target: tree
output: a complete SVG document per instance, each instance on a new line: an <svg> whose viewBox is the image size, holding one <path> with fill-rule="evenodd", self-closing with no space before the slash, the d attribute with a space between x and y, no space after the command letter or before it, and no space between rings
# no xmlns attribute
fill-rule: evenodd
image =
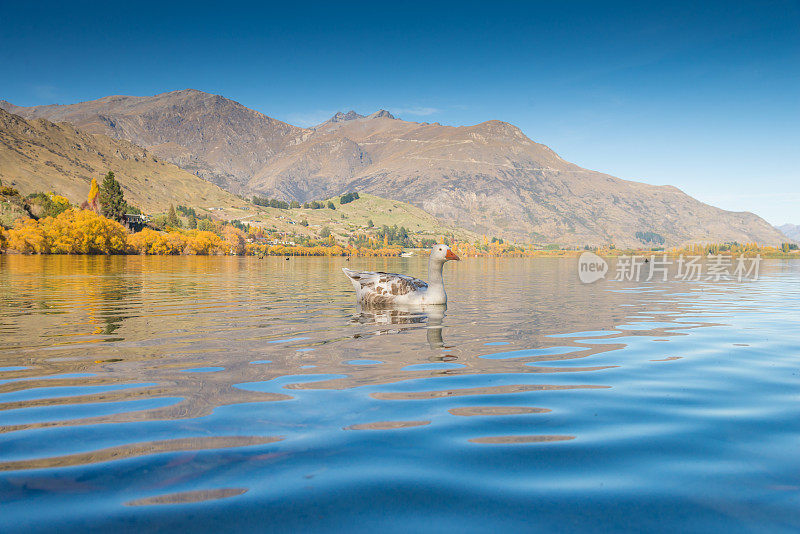
<svg viewBox="0 0 800 534"><path fill-rule="evenodd" d="M332 201L328 201L327 204L327 208L333 210L337 209L336 208Z"/></svg>
<svg viewBox="0 0 800 534"><path fill-rule="evenodd" d="M182 224L175 210L174 205L170 204L170 208L167 217L166 222L167 226L175 228L181 228Z"/></svg>
<svg viewBox="0 0 800 534"><path fill-rule="evenodd" d="M369 219L367 225L370 228L374 227L374 223L372 219Z"/></svg>
<svg viewBox="0 0 800 534"><path fill-rule="evenodd" d="M214 222L207 218L199 220L198 226L198 230L206 232L213 232L215 228Z"/></svg>
<svg viewBox="0 0 800 534"><path fill-rule="evenodd" d="M292 209L296 209L300 208L300 205L298 201L294 200L292 200L290 204L290 208Z"/></svg>
<svg viewBox="0 0 800 534"><path fill-rule="evenodd" d="M109 171L105 176L102 183L99 188L99 200L103 216L118 221L124 221L125 215L127 211L127 204L124 197L120 183L116 180L113 172Z"/></svg>
<svg viewBox="0 0 800 534"><path fill-rule="evenodd" d="M99 192L99 187L95 178L92 178L90 187L90 191L88 195L88 203L91 210L97 211L97 205L98 199L97 199Z"/></svg>
<svg viewBox="0 0 800 534"><path fill-rule="evenodd" d="M351 202L360 198L357 192L351 192L340 196L340 203L343 205Z"/></svg>
<svg viewBox="0 0 800 534"><path fill-rule="evenodd" d="M192 229L196 229L197 227L197 220L194 212L192 211L193 212L189 212L187 219L187 228Z"/></svg>
<svg viewBox="0 0 800 534"><path fill-rule="evenodd" d="M331 235L331 231L329 227L327 226L323 226L320 232L320 237L325 238L329 237Z"/></svg>

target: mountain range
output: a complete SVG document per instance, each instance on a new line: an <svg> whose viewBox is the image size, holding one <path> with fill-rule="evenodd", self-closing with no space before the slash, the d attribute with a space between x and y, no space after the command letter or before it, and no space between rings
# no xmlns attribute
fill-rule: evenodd
<svg viewBox="0 0 800 534"><path fill-rule="evenodd" d="M782 234L791 239L796 241L800 241L800 225L790 224L789 223L776 227Z"/></svg>
<svg viewBox="0 0 800 534"><path fill-rule="evenodd" d="M226 98L194 90L182 90L149 97L111 96L79 104L21 107L0 100L0 107L20 116L68 122L85 131L128 141L235 194L256 194L303 202L356 190L417 205L443 221L477 232L525 242L633 246L664 242L667 247L696 241L715 242L732 241L776 244L786 239L774 228L753 213L727 211L702 203L672 186L657 186L624 180L569 163L545 145L532 141L513 125L498 120L457 127L400 120L384 109L366 116L353 111L337 114L313 128L300 128L269 117Z"/></svg>

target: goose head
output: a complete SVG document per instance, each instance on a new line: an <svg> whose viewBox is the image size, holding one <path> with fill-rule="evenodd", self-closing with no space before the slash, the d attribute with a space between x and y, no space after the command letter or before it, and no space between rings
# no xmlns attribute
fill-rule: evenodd
<svg viewBox="0 0 800 534"><path fill-rule="evenodd" d="M443 263L453 260L459 261L460 259L450 248L449 246L442 244L438 244L433 246L430 257L432 261Z"/></svg>

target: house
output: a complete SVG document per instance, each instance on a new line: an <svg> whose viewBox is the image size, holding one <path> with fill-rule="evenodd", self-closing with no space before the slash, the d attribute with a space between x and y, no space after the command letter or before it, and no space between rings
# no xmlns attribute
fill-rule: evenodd
<svg viewBox="0 0 800 534"><path fill-rule="evenodd" d="M142 214L125 214L125 224L131 232L138 232L144 229L151 220L149 216Z"/></svg>

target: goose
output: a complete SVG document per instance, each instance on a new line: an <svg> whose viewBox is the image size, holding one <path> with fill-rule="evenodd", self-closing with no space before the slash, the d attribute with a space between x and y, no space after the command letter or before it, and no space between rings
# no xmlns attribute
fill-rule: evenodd
<svg viewBox="0 0 800 534"><path fill-rule="evenodd" d="M406 275L381 272L359 271L343 268L343 272L350 280L356 292L357 299L363 306L424 305L437 305L446 304L447 298L443 282L443 266L448 261L461 259L446 245L438 244L433 246L429 258L428 266L429 270L429 283Z"/></svg>

